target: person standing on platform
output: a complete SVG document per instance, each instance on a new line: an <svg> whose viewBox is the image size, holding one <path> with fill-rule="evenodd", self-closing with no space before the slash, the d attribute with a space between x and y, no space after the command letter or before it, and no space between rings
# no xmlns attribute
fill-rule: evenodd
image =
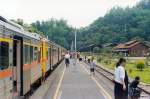
<svg viewBox="0 0 150 99"><path fill-rule="evenodd" d="M84 59L85 63L87 60L87 56L85 56Z"/></svg>
<svg viewBox="0 0 150 99"><path fill-rule="evenodd" d="M95 75L95 65L93 61L95 60L93 59L91 59L90 64L90 75Z"/></svg>
<svg viewBox="0 0 150 99"><path fill-rule="evenodd" d="M65 55L65 61L66 67L68 67L70 63L70 57L69 50Z"/></svg>
<svg viewBox="0 0 150 99"><path fill-rule="evenodd" d="M115 85L114 88L114 93L115 99L128 99L128 77L127 73L125 69L126 60L122 58L120 58L116 65L115 71L114 75L115 73L114 78Z"/></svg>
<svg viewBox="0 0 150 99"><path fill-rule="evenodd" d="M80 53L78 51L77 53L77 59L81 58L80 57Z"/></svg>

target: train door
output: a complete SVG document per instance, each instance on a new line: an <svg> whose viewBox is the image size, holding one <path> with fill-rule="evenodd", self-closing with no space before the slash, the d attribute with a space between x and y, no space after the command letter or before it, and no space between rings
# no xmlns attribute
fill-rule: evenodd
<svg viewBox="0 0 150 99"><path fill-rule="evenodd" d="M51 60L52 70L54 65L53 59L54 61L54 55L53 44L51 47Z"/></svg>
<svg viewBox="0 0 150 99"><path fill-rule="evenodd" d="M58 63L60 58L60 56L59 58L60 50L58 46Z"/></svg>
<svg viewBox="0 0 150 99"><path fill-rule="evenodd" d="M49 59L50 63L50 70L54 69L52 67L52 52L51 48L52 49L50 44L49 50L49 54L50 60Z"/></svg>
<svg viewBox="0 0 150 99"><path fill-rule="evenodd" d="M22 65L23 67L22 63L23 65L22 60L22 46L23 48L22 43L22 38L14 36L16 37L14 37L13 46L13 81L14 91L13 89L15 96L20 96L22 93L22 88L23 90L22 85L23 87L22 81L23 73L22 72L23 68Z"/></svg>
<svg viewBox="0 0 150 99"><path fill-rule="evenodd" d="M46 70L46 43L44 41L42 44L42 72L43 76L45 76Z"/></svg>

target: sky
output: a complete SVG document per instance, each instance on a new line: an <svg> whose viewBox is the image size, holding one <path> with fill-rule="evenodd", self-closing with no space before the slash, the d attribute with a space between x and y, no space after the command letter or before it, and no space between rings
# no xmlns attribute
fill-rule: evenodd
<svg viewBox="0 0 150 99"><path fill-rule="evenodd" d="M131 7L135 5L137 5L135 4L141 0L0 0L0 15L8 19L15 19L19 18L23 19L26 23L30 23L29 24L38 20L47 20L51 18L62 19L62 18L68 21L68 24L74 27L80 28L78 27L84 27L90 24L95 20L100 17L104 16L111 8L117 6L124 7L124 8L128 6Z"/></svg>

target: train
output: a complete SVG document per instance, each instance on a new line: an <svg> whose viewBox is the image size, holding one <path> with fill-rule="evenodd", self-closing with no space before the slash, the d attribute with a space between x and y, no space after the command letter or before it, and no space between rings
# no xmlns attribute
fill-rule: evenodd
<svg viewBox="0 0 150 99"><path fill-rule="evenodd" d="M54 70L55 67L63 60L64 56L63 56L66 51L67 50L63 47L59 45L36 33L32 33L25 30L24 30L22 26L6 19L5 18L0 16L0 99L14 99L14 97L23 96L24 96L30 92L34 84L39 83L44 79L47 74Z"/></svg>

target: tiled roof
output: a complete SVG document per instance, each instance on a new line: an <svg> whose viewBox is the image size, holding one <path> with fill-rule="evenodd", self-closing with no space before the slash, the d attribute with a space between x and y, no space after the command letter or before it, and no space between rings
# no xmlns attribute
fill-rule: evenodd
<svg viewBox="0 0 150 99"><path fill-rule="evenodd" d="M140 43L139 41L133 40L134 41L125 42L127 43L117 45L115 48L116 49L127 49L132 47Z"/></svg>

